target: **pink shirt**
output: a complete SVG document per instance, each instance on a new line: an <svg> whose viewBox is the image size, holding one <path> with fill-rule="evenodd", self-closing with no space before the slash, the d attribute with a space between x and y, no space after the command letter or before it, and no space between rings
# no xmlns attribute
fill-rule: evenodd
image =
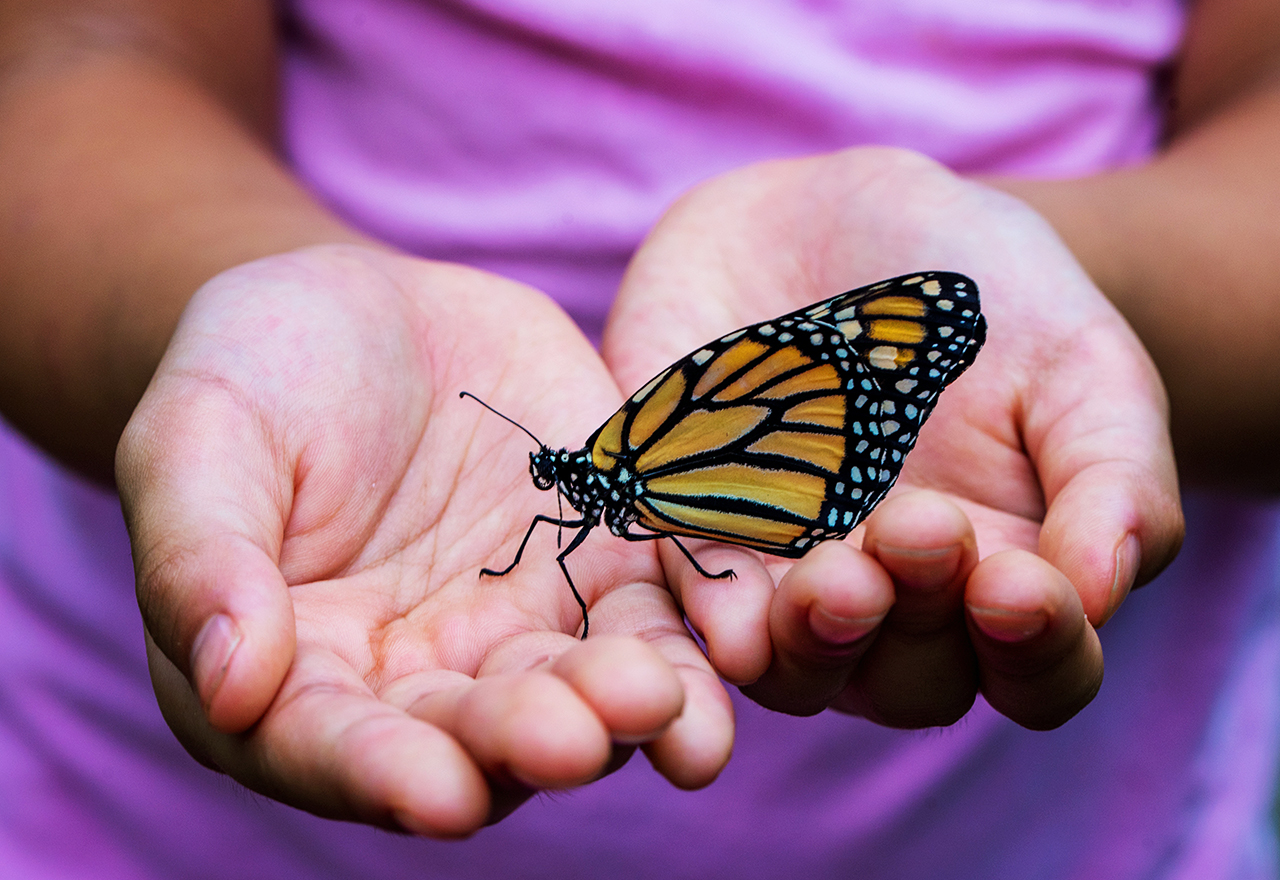
<svg viewBox="0 0 1280 880"><path fill-rule="evenodd" d="M294 0L299 50L285 70L289 151L298 169L329 202L360 225L413 252L479 265L539 286L560 300L596 335L631 249L670 202L697 181L752 161L876 143L915 148L958 170L1068 175L1136 160L1152 149L1158 112L1151 71L1168 58L1178 39L1182 13L1176 0L908 0L810 3L767 0L724 2L549 0Z"/></svg>
<svg viewBox="0 0 1280 880"><path fill-rule="evenodd" d="M1280 719L1277 516L1271 508L1218 498L1191 499L1187 547L1170 571L1135 595L1102 633L1108 664L1103 692L1079 717L1053 733L1025 732L982 705L948 730L902 733L832 713L804 720L775 715L739 699L739 746L723 777L703 792L676 792L638 758L613 777L574 793L537 799L467 843L418 841L318 819L254 796L190 761L162 724L147 679L127 544L115 499L69 477L9 432L0 432L0 774L0 872L14 877L225 878L771 877L1134 878L1274 877L1278 866L1268 815ZM1158 107L1153 75L1175 50L1183 13L1177 0L888 0L882 2L487 0L296 0L287 7L286 132L290 158L320 196L367 229L418 253L476 264L542 286L597 331L631 249L668 202L694 182L742 163L869 142L913 146L962 170L1074 175L1139 159L1153 148Z"/></svg>

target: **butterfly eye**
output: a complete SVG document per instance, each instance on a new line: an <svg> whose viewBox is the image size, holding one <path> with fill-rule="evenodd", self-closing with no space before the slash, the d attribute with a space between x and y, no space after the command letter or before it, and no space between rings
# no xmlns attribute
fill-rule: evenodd
<svg viewBox="0 0 1280 880"><path fill-rule="evenodd" d="M552 455L543 450L536 453L530 453L530 473L535 486L541 490L551 489L556 483L556 467Z"/></svg>

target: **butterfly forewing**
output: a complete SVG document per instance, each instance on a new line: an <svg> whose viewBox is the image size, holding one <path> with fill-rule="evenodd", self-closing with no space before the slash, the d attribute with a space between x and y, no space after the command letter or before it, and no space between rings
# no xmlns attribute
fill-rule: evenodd
<svg viewBox="0 0 1280 880"><path fill-rule="evenodd" d="M844 536L881 500L892 484L941 390L971 363L985 334L975 284L961 274L932 272L891 279L734 332L678 361L637 392L587 443L595 465L607 478L621 482L635 522L651 532L713 539L753 547L784 556L801 556L814 542Z"/></svg>

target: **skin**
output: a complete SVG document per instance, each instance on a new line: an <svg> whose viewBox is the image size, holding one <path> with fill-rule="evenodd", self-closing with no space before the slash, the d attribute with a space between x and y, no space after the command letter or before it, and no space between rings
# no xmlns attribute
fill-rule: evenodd
<svg viewBox="0 0 1280 880"><path fill-rule="evenodd" d="M348 246L329 246L258 261L219 276L193 298L122 446L119 470L135 552L153 674L167 720L193 755L260 790L318 813L443 835L460 834L503 815L535 790L583 784L621 762L639 744L674 785L699 786L712 780L728 756L733 720L725 692L684 628L653 554L627 554L625 545L602 542L574 560L610 587L589 593L595 638L578 642L579 615L550 556L532 558L508 578L480 580L476 574L497 552L492 535L522 530L537 502L522 496L528 476L492 463L525 458L528 439L455 395L462 382L520 416L530 404L508 397L513 366L558 396L541 401L565 415L557 430L583 431L581 404L616 405L617 389L590 345L562 313L537 292L481 272ZM468 331L493 311L522 314L530 332L503 341L511 360L492 358L492 341ZM533 357L550 340L561 357ZM179 644L176 664L158 647Z"/></svg>
<svg viewBox="0 0 1280 880"><path fill-rule="evenodd" d="M604 343L604 358L625 387L637 386L673 355L747 322L745 315L774 315L822 298L818 291L847 289L920 266L958 266L980 280L989 339L974 365L944 393L906 464L896 493L927 487L935 492L884 504L869 520L862 546L895 578L896 591L859 594L861 579L852 567L842 579L812 556L792 568L737 548L708 545L699 560L708 570L735 569L733 584L694 577L692 567L664 549L664 562L691 623L704 635L715 667L765 705L797 713L826 708L841 674L848 680L835 704L894 726L913 727L954 722L968 710L979 687L996 708L1028 727L1056 727L1090 700L1101 681L1102 657L1093 628L1112 615L1135 580L1152 577L1172 557L1180 531L1176 481L1159 378L1137 339L1041 219L1021 203L909 153L863 148L814 158L757 165L719 178L688 195L653 230L624 280ZM797 624L824 610L836 619L884 622L859 640L843 634L843 664L830 652L840 633ZM667 350L635 343L659 333Z"/></svg>
<svg viewBox="0 0 1280 880"><path fill-rule="evenodd" d="M1143 343L1164 372L1176 416L1210 411L1272 444L1276 427L1253 404L1196 377L1263 362L1278 267L1263 257L1273 170L1275 19L1261 0L1206 1L1196 8L1170 148L1144 169L1070 182L965 181L909 153L869 149L745 168L693 191L652 231L623 283L600 357L542 294L494 276L396 254L345 225L308 198L273 154L273 39L267 3L24 1L0 10L0 285L9 319L0 323L0 405L7 419L73 468L118 485L131 533L153 680L164 716L191 754L256 790L314 812L438 836L463 835L508 813L534 790L582 784L618 766L636 746L677 786L707 785L729 758L733 715L716 671L765 705L802 714L832 706L905 728L959 719L979 691L1004 714L1032 728L1060 725L1092 698L1103 672L1095 628L1173 556L1182 533L1163 389ZM791 566L718 544L696 549L706 569L735 568L735 583L701 581L675 549L592 538L572 558L592 615L592 640L576 641L579 614L544 543L501 582L477 582L476 570L509 558L533 514L546 509L521 467L528 439L455 395L462 386L549 438L585 438L633 389L668 362L726 330L922 264L980 274L992 339L973 368L943 397L893 495L848 544L827 545ZM1184 465L1226 460L1236 430L1178 433ZM1250 320L1194 321L1207 276ZM1209 213L1166 210L1186 180ZM1256 218L1221 240L1205 216ZM1180 236L1184 272L1171 271L1167 235ZM709 663L683 628L681 608L709 646ZM499 316L526 315L518 337ZM1245 44L1250 62L1221 65Z"/></svg>
<svg viewBox="0 0 1280 880"><path fill-rule="evenodd" d="M1175 83L1168 144L1150 163L1085 179L1057 181L995 181L1047 216L1069 247L1142 338L1166 383L1171 401L1173 433L1181 469L1189 480L1273 493L1280 485L1280 463L1274 453L1280 432L1280 409L1270 405L1280 387L1280 364L1274 356L1280 319L1280 298L1274 294L1280 273L1280 227L1274 222L1280 194L1275 145L1280 137L1280 7L1265 0L1223 0L1195 4Z"/></svg>

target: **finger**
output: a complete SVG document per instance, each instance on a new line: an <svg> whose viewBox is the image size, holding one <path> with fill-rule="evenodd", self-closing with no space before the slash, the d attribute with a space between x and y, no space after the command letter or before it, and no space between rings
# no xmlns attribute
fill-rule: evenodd
<svg viewBox="0 0 1280 880"><path fill-rule="evenodd" d="M888 575L871 557L842 542L828 542L815 547L781 578L770 616L770 630L773 643L773 661L767 672L756 682L742 689L744 694L769 709L800 715L814 714L825 709L844 688L859 658L871 643L871 637L894 603L894 586Z"/></svg>
<svg viewBox="0 0 1280 880"><path fill-rule="evenodd" d="M702 788L714 781L727 764L731 755L735 731L733 705L720 680L704 662L676 666L676 670L685 696L682 712L662 734L643 748L652 766L675 786L687 790Z"/></svg>
<svg viewBox="0 0 1280 880"><path fill-rule="evenodd" d="M434 837L456 837L471 834L488 819L491 802L486 780L467 752L447 734L375 698L344 662L319 650L299 651L299 665L306 671L290 675L277 702L250 736L230 736L210 730L189 687L186 707L170 700L164 715L181 742L196 756L262 794L325 817L362 822ZM157 689L174 690L185 682L180 672L157 650L150 655Z"/></svg>
<svg viewBox="0 0 1280 880"><path fill-rule="evenodd" d="M1040 553L1076 585L1091 623L1101 626L1113 615L1133 587L1150 580L1171 561L1181 544L1184 526L1175 483L1161 479L1147 467L1133 463L1103 461L1089 466L1075 475L1052 499L1041 534Z"/></svg>
<svg viewBox="0 0 1280 880"><path fill-rule="evenodd" d="M602 633L617 632L632 633L662 660L680 687L681 701L678 713L660 730L652 729L645 735L643 748L653 767L673 784L684 789L698 789L713 782L729 760L734 740L734 720L732 703L724 685L684 625L671 593L650 582L641 581L609 591L592 611ZM652 705L672 709L668 685L650 690ZM618 691L614 675L599 675L597 687ZM619 695L608 694L608 701L619 700ZM620 725L615 720L615 743Z"/></svg>
<svg viewBox="0 0 1280 880"><path fill-rule="evenodd" d="M570 648L552 663L551 671L566 681L587 703L607 728L613 741L625 744L637 744L654 740L679 716L684 702L683 688L675 671L656 649L635 638L603 635Z"/></svg>
<svg viewBox="0 0 1280 880"><path fill-rule="evenodd" d="M410 714L452 735L471 754L482 771L500 785L514 784L531 789L556 789L580 785L602 775L612 757L610 731L569 683L544 668L521 673L487 675L460 687L423 696L410 707Z"/></svg>
<svg viewBox="0 0 1280 880"><path fill-rule="evenodd" d="M659 654L632 639L604 637L583 642L559 632L530 632L505 640L485 657L473 678L461 678L461 683L432 690L437 682L459 681L458 675L431 671L404 678L381 695L397 704L408 701L408 712L451 734L471 753L482 770L500 786L534 790L572 787L599 777L611 767L614 739L608 722L621 725L623 741L655 735L679 713L682 695L673 673ZM610 693L608 683L611 679L625 686Z"/></svg>
<svg viewBox="0 0 1280 880"><path fill-rule="evenodd" d="M1028 449L1039 470L1049 504L1040 538L1040 554L1074 583L1090 621L1099 626L1115 612L1133 586L1154 577L1178 552L1184 529L1163 391L1153 367L1141 353L1122 348L1123 334L1083 334L1076 342L1086 351L1073 353L1073 361L1096 365L1083 376L1062 369L1054 381L1068 387L1056 389L1054 397L1072 402L1066 409L1033 402L1028 407L1026 438Z"/></svg>
<svg viewBox="0 0 1280 880"><path fill-rule="evenodd" d="M672 609L670 594L649 584L637 584L609 592L598 606L601 633L583 642L563 636L533 633L510 641L492 654L481 672L509 675L538 663L540 657L556 657L540 666L565 679L608 732L616 753L590 774L592 779L618 768L617 746L641 743L654 768L675 785L689 790L710 784L726 765L732 751L734 728L732 704L723 685ZM607 632L625 622L638 632L636 636L620 637ZM665 604L662 612L643 613L657 599ZM432 719L448 730L454 730L452 721L436 715ZM557 786L578 784L579 780L565 778Z"/></svg>
<svg viewBox="0 0 1280 880"><path fill-rule="evenodd" d="M769 630L770 607L774 597L775 581L759 555L724 544L685 540L686 546L692 551L705 571L714 574L732 571L732 577L709 578L699 573L672 542L664 539L660 542L660 558L672 593L680 604L690 625L705 644L708 657L717 673L731 683L744 684L755 681L767 670L772 659Z"/></svg>
<svg viewBox="0 0 1280 880"><path fill-rule="evenodd" d="M284 516L279 495L273 495L268 451L253 442L258 433L242 422L238 408L209 402L202 408L191 407L180 416L171 409L154 410L130 423L118 455L117 476L134 551L138 598L146 629L161 651L193 682L200 704L214 729L229 733L245 730L265 713L292 662L296 639L291 599L275 559Z"/></svg>
<svg viewBox="0 0 1280 880"><path fill-rule="evenodd" d="M1030 729L1051 729L1069 720L1096 695L1103 677L1103 656L1097 634L1086 618L1080 599L1070 580L1039 557L1026 551L1009 550L984 558L969 578L965 597L974 647L978 658L982 692L994 709Z"/></svg>
<svg viewBox="0 0 1280 880"><path fill-rule="evenodd" d="M951 724L963 716L972 705L979 684L963 610L964 583L977 562L977 546L972 525L960 509L941 494L919 490L889 498L868 521L863 546L892 579L897 599L837 705L888 726L910 728Z"/></svg>

